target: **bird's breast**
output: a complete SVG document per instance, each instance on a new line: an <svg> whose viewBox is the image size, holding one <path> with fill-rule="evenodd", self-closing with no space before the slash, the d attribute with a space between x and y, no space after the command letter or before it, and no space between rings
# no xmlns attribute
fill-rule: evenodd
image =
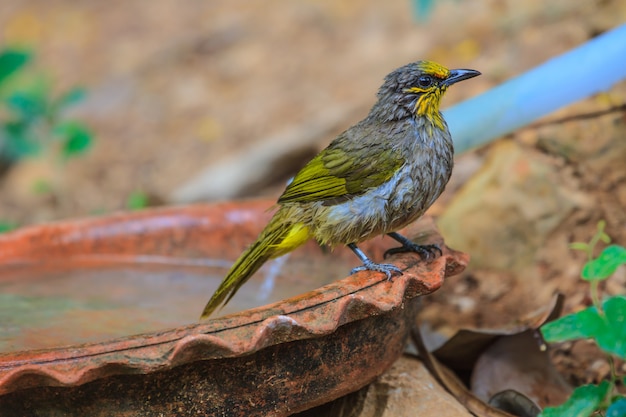
<svg viewBox="0 0 626 417"><path fill-rule="evenodd" d="M332 206L326 206L316 203L312 211L313 234L320 243L331 245L344 244L366 240L374 236L392 232L405 226L420 217L441 192L445 183L434 178L422 175L417 176L411 166L404 166L388 181L380 186L372 189L363 194ZM441 191L433 189L439 183L443 184Z"/></svg>
<svg viewBox="0 0 626 417"><path fill-rule="evenodd" d="M336 245L363 241L375 236L398 230L419 218L433 203L445 188L451 174L453 153L452 143L447 129L425 136L419 136L427 133L413 129L403 132L402 150L406 157L406 161L390 179L378 187L374 187L359 195L333 205L325 205L320 202L312 203L307 209L308 222L315 237L321 244Z"/></svg>

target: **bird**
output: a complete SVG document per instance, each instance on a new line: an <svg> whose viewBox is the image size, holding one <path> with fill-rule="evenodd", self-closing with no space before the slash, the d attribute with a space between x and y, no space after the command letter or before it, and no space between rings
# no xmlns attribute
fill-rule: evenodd
<svg viewBox="0 0 626 417"><path fill-rule="evenodd" d="M320 245L332 247L346 244L363 264L351 270L352 274L366 270L380 272L390 280L394 274L403 274L394 264L375 263L356 245L377 235L387 235L400 243L400 247L388 250L386 254L410 251L417 252L422 260L441 255L441 249L435 245L418 245L397 232L423 215L444 190L453 169L453 142L446 122L439 109L441 100L448 87L458 82L478 76L481 72L470 69L449 69L435 62L423 60L405 65L389 73L377 93L377 100L366 117L337 136L331 143L308 162L293 178L277 201L277 210L259 236L237 259L204 308L200 319L207 319L218 307L226 305L241 287L266 261L286 254L314 238Z"/></svg>

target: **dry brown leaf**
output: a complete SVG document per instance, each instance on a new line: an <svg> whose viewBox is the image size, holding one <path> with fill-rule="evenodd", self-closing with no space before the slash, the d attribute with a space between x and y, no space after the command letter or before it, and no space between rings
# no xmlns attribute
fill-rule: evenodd
<svg viewBox="0 0 626 417"><path fill-rule="evenodd" d="M473 369L475 362L485 349L500 337L518 334L530 329L536 329L546 322L552 320L560 315L564 299L562 295L558 294L552 298L548 304L520 318L513 324L495 329L461 329L452 337L440 346L433 350L433 354L443 363L453 369L462 370L469 370ZM426 346L431 345L427 339Z"/></svg>
<svg viewBox="0 0 626 417"><path fill-rule="evenodd" d="M537 332L532 329L518 334L501 337L490 346L480 357L476 363L472 372L471 383L472 390L478 398L487 401L495 395L506 390L513 390L526 396L541 407L563 403L570 395L572 388L556 370L552 364L547 350L542 346L542 342Z"/></svg>
<svg viewBox="0 0 626 417"><path fill-rule="evenodd" d="M536 334L536 330L544 323L558 317L562 309L563 301L562 295L556 294L548 305L521 318L515 323L504 328L483 330L462 329L450 339L432 353L427 349L420 331L416 328L412 333L412 338L425 365L440 383L462 404L470 411L480 417L513 416L511 414L491 406L485 401L498 392L505 386L501 378L512 378L510 374L502 376L498 367L480 366L481 373L477 374L477 378L484 375L490 378L491 385L481 379L478 381L482 391L477 394L470 391L454 372L442 364L443 360L447 364L452 364L455 369L467 370L475 368L482 358L487 358L484 352L492 352L492 346L496 347L510 339L514 344L518 338ZM567 385L558 385L555 371L551 371L539 381L555 383L555 389L548 390L550 403L558 399L560 394L567 392ZM543 367L550 368L544 363L549 361L545 345L536 339L532 339L541 355L533 356L532 363L541 363ZM524 352L532 352L525 344L519 351L520 360L524 360ZM535 387L535 380L525 375L523 377L531 380L519 385ZM484 395L487 386L492 390L488 396ZM519 390L519 396L526 394L523 390ZM483 374L483 370L492 371L492 375L487 372ZM544 397L539 403L547 403ZM498 387L497 392L490 387ZM520 381L523 376L516 375ZM506 388L518 388L514 385Z"/></svg>
<svg viewBox="0 0 626 417"><path fill-rule="evenodd" d="M426 367L445 389L449 392L472 413L479 417L517 417L506 412L496 409L483 401L472 393L456 376L452 371L440 363L426 348L421 337L419 330L415 329L410 333L413 340Z"/></svg>

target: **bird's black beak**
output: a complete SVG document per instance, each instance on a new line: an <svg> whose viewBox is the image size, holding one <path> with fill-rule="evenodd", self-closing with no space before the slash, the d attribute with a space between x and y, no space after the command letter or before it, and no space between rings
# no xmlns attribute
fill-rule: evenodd
<svg viewBox="0 0 626 417"><path fill-rule="evenodd" d="M450 75L445 79L443 83L448 86L461 81L475 77L482 74L478 71L469 69L455 69L450 71Z"/></svg>

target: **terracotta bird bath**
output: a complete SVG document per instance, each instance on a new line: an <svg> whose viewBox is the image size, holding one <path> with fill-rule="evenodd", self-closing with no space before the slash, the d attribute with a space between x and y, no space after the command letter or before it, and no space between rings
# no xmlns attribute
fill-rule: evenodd
<svg viewBox="0 0 626 417"><path fill-rule="evenodd" d="M401 354L420 296L440 288L444 278L462 271L467 262L467 256L444 247L443 256L429 262L421 262L416 254L395 255L387 260L404 269L404 274L388 282L383 274L366 272L346 276L359 262L349 250L340 247L331 252L311 242L286 257L269 263L243 287L220 317L198 323L200 311L233 260L254 239L269 217L270 200L157 209L26 228L0 236L0 416L286 416L315 406L361 388L385 371ZM404 232L422 243L442 243L430 220L422 220ZM361 247L376 260L381 260L385 250L395 245L391 239L378 238Z"/></svg>

